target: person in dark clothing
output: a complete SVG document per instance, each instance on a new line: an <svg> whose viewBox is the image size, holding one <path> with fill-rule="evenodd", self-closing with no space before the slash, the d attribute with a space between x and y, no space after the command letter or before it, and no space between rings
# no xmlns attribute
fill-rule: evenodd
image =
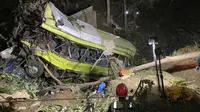
<svg viewBox="0 0 200 112"><path fill-rule="evenodd" d="M200 70L200 55L196 60L196 65L197 63L196 70Z"/></svg>
<svg viewBox="0 0 200 112"><path fill-rule="evenodd" d="M120 101L116 101L112 103L111 104L109 107L108 111L106 112L132 112L133 110L132 100L133 98L129 96L128 95L128 90L127 86L123 83L121 83L117 86L116 91L116 95L118 96L119 100Z"/></svg>

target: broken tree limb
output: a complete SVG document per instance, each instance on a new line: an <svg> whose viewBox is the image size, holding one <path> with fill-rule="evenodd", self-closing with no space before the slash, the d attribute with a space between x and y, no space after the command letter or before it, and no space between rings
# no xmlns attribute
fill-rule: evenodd
<svg viewBox="0 0 200 112"><path fill-rule="evenodd" d="M103 77L98 80L93 82L91 82L80 84L73 85L79 87L81 89L86 88L91 86L95 86L101 83L102 82L107 81L111 79L110 77ZM56 86L59 88L65 90L67 90L71 87L69 86L74 86L72 85L68 86Z"/></svg>
<svg viewBox="0 0 200 112"><path fill-rule="evenodd" d="M95 86L101 83L102 82L110 80L110 77L102 77L104 78L100 78L98 81L90 82L78 85L80 89L85 88L91 86Z"/></svg>
<svg viewBox="0 0 200 112"><path fill-rule="evenodd" d="M101 78L97 81L91 82L80 84L75 85L71 84L72 85L68 84L70 85L61 85L55 86L47 87L41 90L40 89L40 93L39 91L38 94L43 95L50 91L55 91L55 92L59 90L67 91L72 89L71 88L72 86L76 86L80 89L86 88L91 86L95 86L101 83L102 82L110 80L110 77L104 77L102 78Z"/></svg>
<svg viewBox="0 0 200 112"><path fill-rule="evenodd" d="M78 84L74 85L74 86L76 86L80 88L81 89L86 88L91 86L95 86L101 83L102 82L110 80L110 77L102 77L104 78L100 78L99 80L92 82L85 83L81 84ZM70 85L66 86L59 85L61 86L57 86L55 87L63 90L69 90L70 86L73 86L73 85L73 84L72 85L68 86Z"/></svg>
<svg viewBox="0 0 200 112"><path fill-rule="evenodd" d="M61 81L54 76L48 68L43 62L41 59L37 58L43 65L45 69L52 78L60 85L64 85Z"/></svg>
<svg viewBox="0 0 200 112"><path fill-rule="evenodd" d="M169 63L172 62L185 60L193 58L198 58L196 57L200 56L200 52L192 52L194 53L190 53L177 56L167 57L163 59L161 59L161 64ZM155 62L149 62L151 63L144 64L139 66L133 67L129 69L130 72L134 72L145 69L150 68L155 66Z"/></svg>

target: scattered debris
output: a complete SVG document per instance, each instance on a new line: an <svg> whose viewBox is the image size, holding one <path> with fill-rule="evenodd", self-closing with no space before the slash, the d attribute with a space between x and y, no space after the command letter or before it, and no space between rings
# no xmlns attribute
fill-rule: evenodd
<svg viewBox="0 0 200 112"><path fill-rule="evenodd" d="M17 43L20 51L18 55L13 55L14 47L11 47L0 52L0 56L4 59L9 62L2 66L2 73L1 77L8 80L9 85L5 85L5 88L0 88L0 92L4 91L6 93L1 93L2 101L8 101L18 99L29 99L37 97L38 90L44 89L44 93L50 93L51 96L58 96L58 92L63 93L60 91L71 90L75 94L80 93L83 88L87 88L97 86L96 93L101 94L105 99L91 99L90 101L88 96L87 101L83 100L84 104L86 101L86 106L82 104L78 104L75 106L68 107L61 105L57 105L43 106L41 101L34 102L31 106L32 108L39 106L38 111L41 112L65 112L89 110L87 107L91 107L101 112L107 111L109 104L114 101L117 97L111 97L112 93L105 93L107 86L105 82L111 80L110 76L99 78L96 81L76 84L65 84L59 79L70 78L78 79L81 74L84 73L96 72L96 65L100 68L104 68L103 70L99 70L99 75L105 75L101 72L107 73L107 69L111 64L111 68L115 76L117 83L122 83L120 82L131 83L127 85L130 90L135 90L135 94L133 96L138 97L133 100L140 102L147 99L148 95L157 85L153 86L154 79L155 79L154 75L146 77L148 75L142 76L136 76L136 80L132 80L134 75L125 68L128 62L127 57L113 52L117 47L114 40L109 40L102 42L106 49L98 49L72 41L58 35L54 32L47 31L41 28L41 17L47 0L39 0L35 3L34 2L28 3L24 3L22 7L24 8L19 17L16 17L17 26L13 32L13 37L10 41L18 38L22 39L22 43ZM185 88L172 86L168 89L167 93L170 100L175 101L181 98L189 101L193 96L190 90ZM27 72L29 69L28 61L37 59L42 64L45 70L37 77L30 77ZM84 29L85 25L74 24L75 20L71 20L71 24L79 25L79 29ZM34 74L38 74L38 67L33 66L34 69L31 69ZM135 71L140 69L151 67L151 65L140 68L132 68L131 71ZM26 110L27 107L20 106L17 110ZM65 60L70 61L66 64L61 65ZM111 89L117 89L111 83ZM69 64L77 62L73 67ZM192 57L196 57L198 54L192 54ZM170 58L166 58L167 61L171 62ZM54 81L48 79L49 75ZM183 56L189 56L186 58L191 58L191 56L185 55ZM62 20L60 23L65 25ZM142 79L141 77L145 77L147 79ZM60 99L64 97L66 96L60 96ZM57 63L61 63L59 67ZM85 66L78 66L82 64ZM120 39L118 36L116 39ZM181 84L185 84L182 81ZM58 61L57 59L62 59ZM23 57L23 59L19 58Z"/></svg>
<svg viewBox="0 0 200 112"><path fill-rule="evenodd" d="M41 101L37 101L33 103L30 107L34 107L39 106L41 105Z"/></svg>
<svg viewBox="0 0 200 112"><path fill-rule="evenodd" d="M3 99L1 100L5 100L4 101L9 98L14 99L12 100L19 99L30 99L31 97L26 90L21 90L23 91L16 91L16 92L12 94L8 94L2 93L0 95Z"/></svg>
<svg viewBox="0 0 200 112"><path fill-rule="evenodd" d="M194 92L190 89L186 87L172 86L173 87L169 87L165 89L167 98L168 98L168 100L172 102L183 101L183 102L191 100L193 97Z"/></svg>
<svg viewBox="0 0 200 112"><path fill-rule="evenodd" d="M91 94L93 95L97 94L99 98L100 97L105 97L105 90L106 86L105 82L101 82L97 87L97 89Z"/></svg>
<svg viewBox="0 0 200 112"><path fill-rule="evenodd" d="M13 51L14 47L9 47L11 48L8 48L0 52L0 56L4 59L16 59L17 57L11 54Z"/></svg>
<svg viewBox="0 0 200 112"><path fill-rule="evenodd" d="M66 112L67 108L60 105L51 105L49 106L43 106L39 108L37 112Z"/></svg>
<svg viewBox="0 0 200 112"><path fill-rule="evenodd" d="M123 80L132 76L134 73L129 72L128 70L122 69L120 71L120 75L119 79Z"/></svg>
<svg viewBox="0 0 200 112"><path fill-rule="evenodd" d="M63 83L53 75L46 65L38 58L39 61L41 62L48 73L59 85L63 85Z"/></svg>

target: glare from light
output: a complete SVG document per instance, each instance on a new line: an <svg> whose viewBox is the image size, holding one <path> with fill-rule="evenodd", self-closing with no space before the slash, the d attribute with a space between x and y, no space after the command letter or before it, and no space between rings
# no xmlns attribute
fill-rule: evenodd
<svg viewBox="0 0 200 112"><path fill-rule="evenodd" d="M136 12L137 16L139 13L140 12Z"/></svg>
<svg viewBox="0 0 200 112"><path fill-rule="evenodd" d="M126 11L125 14L129 14L129 11Z"/></svg>

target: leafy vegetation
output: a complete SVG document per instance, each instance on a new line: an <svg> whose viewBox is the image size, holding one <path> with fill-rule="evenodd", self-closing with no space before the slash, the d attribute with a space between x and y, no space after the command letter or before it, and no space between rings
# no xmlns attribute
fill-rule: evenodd
<svg viewBox="0 0 200 112"><path fill-rule="evenodd" d="M174 56L175 56L179 55L193 52L200 51L199 45L200 46L197 42L194 41L194 45L188 45L183 48L179 49L180 50L176 50L171 54Z"/></svg>
<svg viewBox="0 0 200 112"><path fill-rule="evenodd" d="M75 105L65 107L65 106L54 104L56 105L49 105L43 106L38 109L38 112L54 112L63 110L61 111L64 112L82 112L86 109L87 105L87 103L80 103L82 102L79 103ZM95 112L106 112L108 110L109 106L112 102L116 100L115 98L107 97L109 98L105 98L101 99L103 98L97 99L89 99L92 101L90 102L94 104L93 107Z"/></svg>
<svg viewBox="0 0 200 112"><path fill-rule="evenodd" d="M66 111L66 107L64 107L60 105L50 105L48 106L43 106L37 110L39 111L37 112L60 112L61 111L64 112L65 109ZM63 110L63 111L62 111L62 110Z"/></svg>
<svg viewBox="0 0 200 112"><path fill-rule="evenodd" d="M185 80L173 80L175 81L171 81L169 82L173 85L171 86L177 86L184 87L182 86L186 87L188 84L189 83Z"/></svg>
<svg viewBox="0 0 200 112"><path fill-rule="evenodd" d="M35 98L36 96L36 92L40 91L38 90L38 86L36 82L32 81L33 82L29 82L29 81L22 78L14 77L14 74L10 75L12 74L8 74L4 73L1 76L1 81L4 81L5 82L5 86L0 88L0 92L3 93L13 93L20 90L25 90L33 97L31 98Z"/></svg>

